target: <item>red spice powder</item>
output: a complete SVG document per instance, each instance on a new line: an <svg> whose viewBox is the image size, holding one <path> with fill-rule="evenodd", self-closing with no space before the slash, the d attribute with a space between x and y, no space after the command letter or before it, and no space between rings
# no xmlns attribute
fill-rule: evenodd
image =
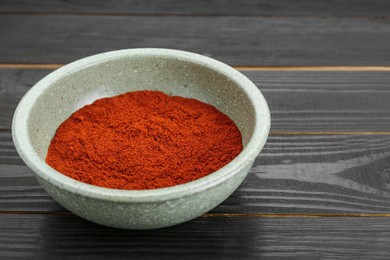
<svg viewBox="0 0 390 260"><path fill-rule="evenodd" d="M103 98L78 110L60 125L49 147L46 162L52 167L63 174L80 181L94 185L110 188L121 189L151 189L172 186L192 181L207 175L221 168L237 156L243 150L241 133L233 121L212 106L194 99L190 99L177 96L170 96L158 91L136 91L110 98Z"/></svg>

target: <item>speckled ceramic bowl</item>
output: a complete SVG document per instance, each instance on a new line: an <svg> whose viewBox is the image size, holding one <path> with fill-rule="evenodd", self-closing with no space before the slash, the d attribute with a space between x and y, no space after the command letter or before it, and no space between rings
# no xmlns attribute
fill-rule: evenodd
<svg viewBox="0 0 390 260"><path fill-rule="evenodd" d="M237 188L247 175L256 157L266 141L270 126L270 113L264 97L250 80L234 69L213 59L200 55L181 51L162 49L131 49L104 53L85 58L69 64L53 72L41 80L23 97L16 110L13 120L12 132L15 145L22 159L33 171L40 184L55 200L75 214L94 222L109 226L131 229L152 229L174 225L197 217L215 207L223 201ZM75 111L85 105L99 98L121 94L126 92L145 89L162 91L168 94L194 98L213 105L233 119L238 126L243 136L244 149L234 160L219 170L203 178L184 184L171 187L151 190L121 190L104 188L79 182L59 173L44 162L49 144L58 126Z"/></svg>

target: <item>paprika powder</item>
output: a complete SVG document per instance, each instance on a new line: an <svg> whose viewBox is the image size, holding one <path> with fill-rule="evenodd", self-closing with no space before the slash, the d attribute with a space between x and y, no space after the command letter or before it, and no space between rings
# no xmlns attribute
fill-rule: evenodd
<svg viewBox="0 0 390 260"><path fill-rule="evenodd" d="M207 175L221 168L235 158L243 150L241 133L233 121L227 116L212 106L194 99L168 95L158 91L136 91L109 98L100 99L78 110L59 126L49 147L46 160L49 165L61 173L79 181L98 186L117 189L150 189L168 187L192 181Z"/></svg>

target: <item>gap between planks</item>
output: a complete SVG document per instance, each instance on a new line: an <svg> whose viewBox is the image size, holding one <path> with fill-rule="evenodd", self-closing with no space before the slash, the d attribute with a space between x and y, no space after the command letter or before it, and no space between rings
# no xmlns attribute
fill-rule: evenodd
<svg viewBox="0 0 390 260"><path fill-rule="evenodd" d="M77 16L85 16L116 17L233 17L256 18L270 17L285 18L289 18L292 16L286 15L282 16L278 15L270 15L264 14L260 15L248 14L232 14L210 13L211 14L203 13L124 13L118 12L114 13L84 12L42 12L26 11L22 12L16 11L0 11L0 15L19 16ZM360 16L359 15L355 16L337 16L338 18L355 19L370 19L371 16L364 15ZM375 16L375 18L380 19L387 19L388 16L384 15L379 16ZM318 16L302 16L305 18L318 18ZM331 18L334 16L321 16L326 18L327 17Z"/></svg>
<svg viewBox="0 0 390 260"><path fill-rule="evenodd" d="M390 71L390 66L233 66L235 69L243 71ZM5 69L56 69L65 65L63 64L21 64L5 63L0 64L0 68Z"/></svg>
<svg viewBox="0 0 390 260"><path fill-rule="evenodd" d="M317 16L315 15L286 15L264 14L239 14L217 13L170 13L166 12L156 13L150 13L144 12L134 13L112 12L113 13L90 12L47 12L25 11L0 11L0 15L27 16L25 15L36 16L54 16L58 15L65 16L87 16L128 17L134 16L137 17L233 17L256 18L282 18L289 19L298 17L299 18L333 18L335 17L343 19L379 19L384 20L390 18L388 15L380 15L376 16L368 15L336 15L338 16L328 15Z"/></svg>
<svg viewBox="0 0 390 260"><path fill-rule="evenodd" d="M256 18L284 18L289 19L296 16L284 15L275 15L263 14L259 15L251 14L234 14L212 13L209 14L205 13L140 13L124 13L118 12L114 13L84 12L42 12L26 11L22 12L18 11L0 11L0 15L15 16L83 16L90 17L88 16L107 17L212 17L233 17ZM373 17L369 15L365 15L347 16L349 15L341 16L341 15L336 18L355 19L370 19ZM380 15L378 16L374 16L374 18L381 19L386 19L389 17L385 15ZM312 18L318 18L318 16L299 16L297 17ZM333 18L333 16L330 15L326 16L319 16L325 18Z"/></svg>
<svg viewBox="0 0 390 260"><path fill-rule="evenodd" d="M333 214L312 214L308 213L296 214L281 214L259 213L207 213L200 216L204 218L221 217L246 217L269 218L316 218L339 217L390 217L390 213L355 213ZM51 212L47 211L0 211L0 215L13 215L11 214L19 215L17 214L24 215L40 215L38 214L47 215L55 215L74 216L73 212L65 211L55 211Z"/></svg>

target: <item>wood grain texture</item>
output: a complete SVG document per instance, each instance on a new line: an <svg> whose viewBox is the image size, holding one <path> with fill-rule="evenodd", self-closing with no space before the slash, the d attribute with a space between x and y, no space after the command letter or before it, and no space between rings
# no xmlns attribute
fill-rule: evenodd
<svg viewBox="0 0 390 260"><path fill-rule="evenodd" d="M109 16L47 15L42 16L32 15L1 15L0 20L0 63L66 63L89 55L111 50L141 47L152 47L181 49L210 56L232 65L299 66L322 65L365 66L381 66L390 65L390 20L374 18L357 19L308 17L302 18L265 17L183 17L177 16L161 17L151 16L147 17Z"/></svg>
<svg viewBox="0 0 390 260"><path fill-rule="evenodd" d="M42 78L53 70L37 70L15 69L0 69L0 129L7 129L7 130L11 129L13 115L17 106L19 102L27 91L36 83Z"/></svg>
<svg viewBox="0 0 390 260"><path fill-rule="evenodd" d="M355 218L294 218L290 219L266 218L201 218L173 227L156 230L144 231L132 231L109 228L97 225L72 215L27 215L1 214L0 219L0 258L26 258L31 259L56 258L60 255L62 259L140 259L257 259L261 258L294 259L351 259L352 254L354 259L388 259L390 252L390 218L371 218L367 219Z"/></svg>
<svg viewBox="0 0 390 260"><path fill-rule="evenodd" d="M236 192L211 213L253 213L282 214L280 213L331 214L390 213L390 153L388 148L390 144L390 136L359 135L321 136L291 136L278 135L270 137L264 149L255 162L250 173L244 182ZM65 210L56 203L40 188L33 175L18 156L15 150L9 133L0 133L0 211L41 211L45 212L60 211Z"/></svg>
<svg viewBox="0 0 390 260"><path fill-rule="evenodd" d="M202 0L184 1L166 0L162 1L158 0L88 0L84 1L46 0L2 0L0 3L0 12L58 13L113 14L152 14L165 15L169 14L192 15L245 15L310 16L388 16L390 12L390 5L388 1L384 0L355 0L317 1L305 0L301 1L279 0L242 0L238 1L232 0Z"/></svg>
<svg viewBox="0 0 390 260"><path fill-rule="evenodd" d="M259 88L266 98L270 108L272 121L271 131L333 131L337 132L344 131L389 131L390 123L388 119L390 115L390 72L384 72L312 71L244 71L245 75L249 77Z"/></svg>
<svg viewBox="0 0 390 260"><path fill-rule="evenodd" d="M371 71L367 72L327 71L246 71L242 72L251 79L261 90L267 99L272 115L271 131L305 131L316 132L333 131L337 132L344 131L377 131L388 132L390 128L390 101L390 72L379 72ZM0 69L0 129L10 129L14 111L19 101L29 88L52 70L32 69Z"/></svg>

